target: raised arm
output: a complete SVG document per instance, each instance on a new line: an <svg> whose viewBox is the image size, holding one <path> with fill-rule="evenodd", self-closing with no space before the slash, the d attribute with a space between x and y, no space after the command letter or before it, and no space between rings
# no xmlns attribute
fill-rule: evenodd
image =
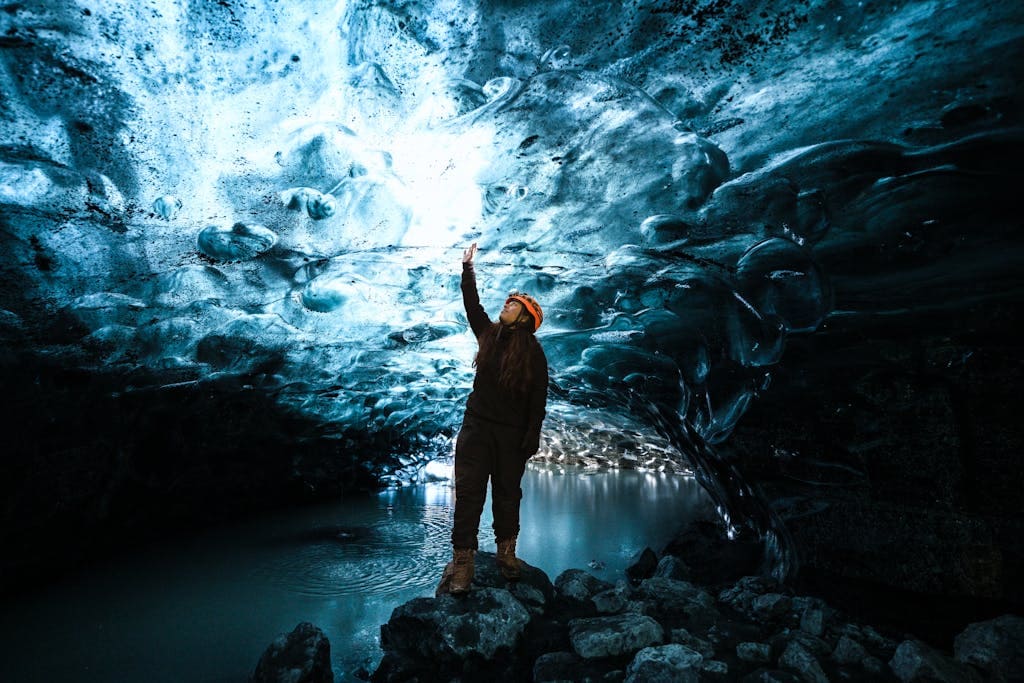
<svg viewBox="0 0 1024 683"><path fill-rule="evenodd" d="M463 269L461 281L461 287L465 309L472 330L478 338L492 323L480 303L476 283L473 261L477 248L475 241L463 254Z"/></svg>

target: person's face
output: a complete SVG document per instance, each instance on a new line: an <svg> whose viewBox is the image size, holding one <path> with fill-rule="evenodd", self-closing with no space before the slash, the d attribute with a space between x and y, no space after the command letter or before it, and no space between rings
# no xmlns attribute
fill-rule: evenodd
<svg viewBox="0 0 1024 683"><path fill-rule="evenodd" d="M523 306L519 301L510 299L505 302L499 317L500 322L506 325L510 325L516 321L523 312Z"/></svg>

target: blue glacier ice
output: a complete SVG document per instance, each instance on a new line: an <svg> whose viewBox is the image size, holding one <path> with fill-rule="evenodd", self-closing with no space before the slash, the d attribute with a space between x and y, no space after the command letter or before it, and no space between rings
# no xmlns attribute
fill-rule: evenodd
<svg viewBox="0 0 1024 683"><path fill-rule="evenodd" d="M1020 35L1013 9L986 9L971 27L940 19L957 11L926 2L899 2L884 11L863 4L811 2L782 11L767 4L706 3L572 4L491 2L385 3L370 0L258 1L250 3L15 3L0 13L3 55L0 73L0 230L4 239L0 331L44 355L97 371L122 372L133 391L220 380L261 391L331 432L416 436L417 448L374 473L396 485L432 475L425 463L448 455L472 378L473 343L458 290L460 250L477 241L482 303L494 312L512 288L532 292L547 313L540 335L552 367L550 410L540 457L554 462L675 471L694 469L713 493L724 474L705 463L706 449L725 443L768 385L794 340L813 338L844 317L897 315L925 302L939 311L990 295L1019 264L1015 251L991 247L1013 235L1004 218L1006 171L1020 156L1013 97L985 99L1014 80L1001 71L971 76ZM907 47L968 39L964 53Z"/></svg>

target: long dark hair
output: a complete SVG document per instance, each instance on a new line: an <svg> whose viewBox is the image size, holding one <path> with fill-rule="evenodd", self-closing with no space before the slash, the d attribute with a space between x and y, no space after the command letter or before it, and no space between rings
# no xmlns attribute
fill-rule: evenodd
<svg viewBox="0 0 1024 683"><path fill-rule="evenodd" d="M532 333L523 326L507 327L499 322L495 322L479 336L479 350L473 364L479 368L489 368L497 363L496 372L500 386L518 393L527 393L533 382L531 355L532 345L536 343ZM502 348L498 345L499 338L508 336Z"/></svg>

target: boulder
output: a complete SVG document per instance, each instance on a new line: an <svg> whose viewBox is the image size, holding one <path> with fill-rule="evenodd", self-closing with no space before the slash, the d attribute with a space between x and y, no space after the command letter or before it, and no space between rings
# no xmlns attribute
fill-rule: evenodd
<svg viewBox="0 0 1024 683"><path fill-rule="evenodd" d="M843 635L839 639L832 653L832 658L836 663L844 665L857 664L861 663L867 655L865 648L858 642L847 636Z"/></svg>
<svg viewBox="0 0 1024 683"><path fill-rule="evenodd" d="M779 666L795 671L802 681L806 683L829 683L829 679L823 670L820 664L812 653L797 641L792 641L786 647L779 659Z"/></svg>
<svg viewBox="0 0 1024 683"><path fill-rule="evenodd" d="M251 683L333 683L334 678L330 662L330 643L322 630L308 622L301 622L290 633L279 636L264 652L251 679Z"/></svg>
<svg viewBox="0 0 1024 683"><path fill-rule="evenodd" d="M644 579L651 577L654 573L659 561L657 556L651 548L645 547L638 555L634 557L630 566L626 568L626 573L630 580L636 583Z"/></svg>
<svg viewBox="0 0 1024 683"><path fill-rule="evenodd" d="M493 588L474 589L464 596L443 595L439 598L420 598L409 601L394 610L388 623L381 627L381 643L382 649L428 660L458 661L475 655L488 660L501 650L509 651L515 648L530 617L526 608L507 591Z"/></svg>
<svg viewBox="0 0 1024 683"><path fill-rule="evenodd" d="M606 680L607 668L603 663L590 662L571 652L553 652L544 654L537 658L533 668L533 683L571 683L584 680L599 681Z"/></svg>
<svg viewBox="0 0 1024 683"><path fill-rule="evenodd" d="M654 577L644 580L636 591L636 597L647 604L647 612L656 618L668 620L670 626L684 626L699 630L703 630L711 626L717 619L719 615L714 598L708 593L690 582L659 577Z"/></svg>
<svg viewBox="0 0 1024 683"><path fill-rule="evenodd" d="M700 672L703 659L701 654L692 649L680 644L669 644L641 649L626 669L626 683L679 683L696 682L701 680Z"/></svg>
<svg viewBox="0 0 1024 683"><path fill-rule="evenodd" d="M920 641L909 639L900 644L889 664L897 678L905 683L914 683L926 681L933 683L958 683L980 681L981 677L970 667L958 662Z"/></svg>
<svg viewBox="0 0 1024 683"><path fill-rule="evenodd" d="M672 555L664 555L658 562L653 575L654 577L665 578L688 581L691 579L691 573L689 567L684 561L677 557Z"/></svg>
<svg viewBox="0 0 1024 683"><path fill-rule="evenodd" d="M766 643L750 642L742 642L736 645L736 655L740 660L750 662L766 663L771 661L771 649L770 645Z"/></svg>
<svg viewBox="0 0 1024 683"><path fill-rule="evenodd" d="M1024 680L1024 618L1013 615L1004 615L995 619L971 624L954 639L954 657L956 661L977 667L992 681Z"/></svg>
<svg viewBox="0 0 1024 683"><path fill-rule="evenodd" d="M573 602L585 603L598 593L613 588L613 585L598 578L580 569L569 569L564 571L555 579L554 587L558 595Z"/></svg>
<svg viewBox="0 0 1024 683"><path fill-rule="evenodd" d="M611 657L632 653L649 646L662 643L664 636L663 628L653 619L645 615L631 614L613 616L575 619L569 622L569 638L575 652L585 658Z"/></svg>

